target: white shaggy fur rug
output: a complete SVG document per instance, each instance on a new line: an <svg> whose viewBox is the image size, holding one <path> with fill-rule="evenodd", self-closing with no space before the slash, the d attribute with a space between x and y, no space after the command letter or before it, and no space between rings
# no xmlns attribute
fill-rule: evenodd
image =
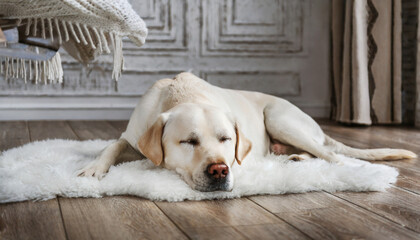
<svg viewBox="0 0 420 240"><path fill-rule="evenodd" d="M109 195L134 195L154 200L161 200L174 201L230 198L260 194L273 194L294 193L325 190L330 192L337 191L383 191L392 183L396 182L398 174L397 170L388 166L370 163L341 156L345 162L341 165L331 164L319 159L313 159L300 162L287 161L286 156L275 156L259 159L247 157L241 167L235 163L233 170L235 184L232 192L215 192L205 193L192 190L176 173L153 165L150 160L140 160L111 167L109 173L100 181L95 178L77 177L76 172L94 159L104 147L108 145L110 141L97 140L91 141L47 140L48 141L35 142L3 152L0 156L0 202L9 202L29 200L44 200L53 198L57 196L72 197L99 197Z"/></svg>

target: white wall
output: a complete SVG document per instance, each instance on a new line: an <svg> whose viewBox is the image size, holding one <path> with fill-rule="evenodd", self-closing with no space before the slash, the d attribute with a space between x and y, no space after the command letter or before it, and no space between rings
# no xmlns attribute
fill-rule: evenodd
<svg viewBox="0 0 420 240"><path fill-rule="evenodd" d="M148 25L150 33L146 45L141 48L137 48L127 40L124 44L125 68L122 79L117 83L111 80L111 58L107 56L101 58L97 63L87 67L82 67L64 54L65 83L61 85L25 85L21 79L13 79L6 82L0 78L0 120L23 119L128 119L139 97L154 81L164 77L172 77L182 71L191 71L215 85L238 89L256 90L284 97L294 103L312 116L325 117L329 114L329 39L330 0L324 0L147 0L132 1L132 5L145 20Z"/></svg>

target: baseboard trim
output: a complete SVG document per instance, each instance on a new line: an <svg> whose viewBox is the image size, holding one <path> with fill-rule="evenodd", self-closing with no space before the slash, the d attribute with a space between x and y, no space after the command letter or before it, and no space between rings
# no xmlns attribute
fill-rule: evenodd
<svg viewBox="0 0 420 240"><path fill-rule="evenodd" d="M139 98L138 96L105 96L61 97L55 97L44 96L40 97L0 97L0 121L13 120L128 120ZM325 104L324 103L294 103L301 109L312 117L321 118L329 117L329 105Z"/></svg>

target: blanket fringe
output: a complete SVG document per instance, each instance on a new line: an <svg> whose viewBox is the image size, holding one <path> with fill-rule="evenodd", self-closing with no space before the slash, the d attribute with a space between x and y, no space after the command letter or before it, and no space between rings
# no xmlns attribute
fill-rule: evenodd
<svg viewBox="0 0 420 240"><path fill-rule="evenodd" d="M4 74L6 82L10 78L20 78L24 79L25 83L33 79L36 84L43 82L44 84L51 83L63 83L63 72L61 64L61 58L59 53L57 52L55 56L48 60L44 61L29 60L18 58L5 57L1 57L0 61L0 73Z"/></svg>
<svg viewBox="0 0 420 240"><path fill-rule="evenodd" d="M40 36L45 39L49 38L54 42L54 32L60 44L70 40L70 35L78 43L88 45L94 50L98 49L101 54L104 52L110 54L113 50L113 65L112 78L117 81L121 77L121 73L123 66L122 37L112 31L107 32L78 22L73 22L61 20L54 18L28 18L24 19L18 19L19 23L26 21L25 35ZM45 61L39 61L5 57L1 57L0 68L1 73L5 74L5 79L12 78L24 78L26 84L27 80L34 79L35 83L44 82L45 84L50 83L61 83L63 80L63 73L60 55L58 52L55 56L49 60ZM41 28L37 29L40 24ZM41 30L40 34L37 30Z"/></svg>

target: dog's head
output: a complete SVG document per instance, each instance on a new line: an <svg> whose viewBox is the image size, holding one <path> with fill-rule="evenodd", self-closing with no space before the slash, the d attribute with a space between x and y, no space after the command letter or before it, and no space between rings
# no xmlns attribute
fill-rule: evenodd
<svg viewBox="0 0 420 240"><path fill-rule="evenodd" d="M161 114L153 125L141 136L138 142L138 147L140 151L156 165L160 165L168 169L174 170L180 174L183 178L193 189L201 191L231 191L233 187L233 175L231 172L231 168L235 161L239 164L244 159L251 149L251 142L244 136L235 120L228 114L212 106L201 104L181 104L165 113Z"/></svg>

